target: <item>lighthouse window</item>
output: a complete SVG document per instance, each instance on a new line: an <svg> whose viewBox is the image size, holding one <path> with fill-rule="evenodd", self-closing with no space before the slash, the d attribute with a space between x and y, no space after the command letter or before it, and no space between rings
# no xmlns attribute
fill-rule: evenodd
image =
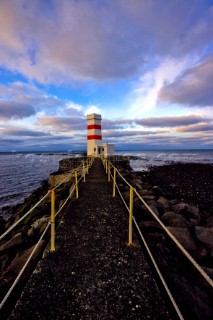
<svg viewBox="0 0 213 320"><path fill-rule="evenodd" d="M94 148L94 151L96 151L96 148Z"/></svg>
<svg viewBox="0 0 213 320"><path fill-rule="evenodd" d="M104 148L102 148L102 151L104 151Z"/></svg>

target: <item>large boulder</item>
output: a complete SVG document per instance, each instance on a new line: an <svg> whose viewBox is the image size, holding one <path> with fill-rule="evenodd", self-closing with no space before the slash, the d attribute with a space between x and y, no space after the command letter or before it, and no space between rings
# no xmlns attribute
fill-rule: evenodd
<svg viewBox="0 0 213 320"><path fill-rule="evenodd" d="M172 211L173 211L178 214L182 215L190 224L191 226L195 226L199 224L201 219L200 211L196 206L190 205L182 202L173 206L172 207Z"/></svg>
<svg viewBox="0 0 213 320"><path fill-rule="evenodd" d="M205 220L205 227L213 227L213 216L209 215L208 215Z"/></svg>
<svg viewBox="0 0 213 320"><path fill-rule="evenodd" d="M16 233L18 234L14 234L16 235L11 238L13 239L11 239L5 243L0 247L0 252L2 252L9 249L19 246L25 241L24 238L23 238L21 233Z"/></svg>
<svg viewBox="0 0 213 320"><path fill-rule="evenodd" d="M186 228L188 225L188 223L186 219L179 214L170 211L165 213L164 213L162 217L161 218L162 222L167 226L176 227Z"/></svg>
<svg viewBox="0 0 213 320"><path fill-rule="evenodd" d="M150 195L153 196L153 194L151 190L146 189L142 189L137 191L139 195L143 197L144 196Z"/></svg>
<svg viewBox="0 0 213 320"><path fill-rule="evenodd" d="M54 173L49 176L48 182L51 187L53 187L57 185L63 181L63 180L67 178L68 179L64 182L68 181L68 180L70 176L70 173ZM70 179L71 182L71 179L74 180L74 177L73 177L71 178Z"/></svg>
<svg viewBox="0 0 213 320"><path fill-rule="evenodd" d="M144 205L141 205L141 211L143 216L143 220L153 220L153 216L150 212L148 208ZM149 205L148 205L150 209L154 212L157 217L159 217L159 213L157 208L152 204L151 204Z"/></svg>
<svg viewBox="0 0 213 320"><path fill-rule="evenodd" d="M196 206L188 205L187 204L186 209L182 214L182 216L188 220L191 224L192 225L194 226L199 225L201 218L200 211Z"/></svg>
<svg viewBox="0 0 213 320"><path fill-rule="evenodd" d="M49 222L50 218L48 217L43 217L39 219L38 219L34 222L33 223L27 233L29 237L40 236L42 234L46 227L48 222Z"/></svg>
<svg viewBox="0 0 213 320"><path fill-rule="evenodd" d="M199 226L196 226L195 229L195 234L198 240L205 246L212 257L213 257L213 227L207 228Z"/></svg>
<svg viewBox="0 0 213 320"><path fill-rule="evenodd" d="M164 197L164 193L160 187L158 186L153 186L152 190L154 195L158 198L158 197L162 197L160 196Z"/></svg>
<svg viewBox="0 0 213 320"><path fill-rule="evenodd" d="M169 203L167 199L163 197L159 197L159 199L157 201L157 208L160 214L162 214L169 211L170 209Z"/></svg>
<svg viewBox="0 0 213 320"><path fill-rule="evenodd" d="M179 203L175 205L172 206L172 211L178 214L181 214L186 211L187 205L187 204L182 202L180 203Z"/></svg>
<svg viewBox="0 0 213 320"><path fill-rule="evenodd" d="M149 232L158 231L162 232L162 228L159 224L158 222L154 221L143 221L140 223L140 227L146 231Z"/></svg>
<svg viewBox="0 0 213 320"><path fill-rule="evenodd" d="M138 190L141 190L142 188L142 181L139 179L135 179L134 181L133 179L132 186Z"/></svg>
<svg viewBox="0 0 213 320"><path fill-rule="evenodd" d="M155 200L155 196L153 195L145 195L144 197L143 195L143 200L146 202L150 201Z"/></svg>
<svg viewBox="0 0 213 320"><path fill-rule="evenodd" d="M0 277L0 297L3 298L9 287L10 287L14 280L18 275L28 258L35 246L34 246L30 248L29 248L24 251L17 254L10 265L7 269ZM28 278L31 274L44 248L45 242L46 241L42 240L30 261L19 281L19 283Z"/></svg>
<svg viewBox="0 0 213 320"><path fill-rule="evenodd" d="M173 227L167 227L174 236L182 245L186 250L193 254L196 252L197 247L194 240L191 235L188 229L187 228L183 228L177 227L179 228Z"/></svg>

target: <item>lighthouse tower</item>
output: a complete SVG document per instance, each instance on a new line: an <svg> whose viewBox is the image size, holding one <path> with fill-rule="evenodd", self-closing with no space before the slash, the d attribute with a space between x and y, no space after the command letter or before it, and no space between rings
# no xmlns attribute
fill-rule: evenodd
<svg viewBox="0 0 213 320"><path fill-rule="evenodd" d="M94 114L91 114L87 115L87 155L92 155L99 156L102 152L102 147L101 145L102 141L101 122L101 115L93 113Z"/></svg>

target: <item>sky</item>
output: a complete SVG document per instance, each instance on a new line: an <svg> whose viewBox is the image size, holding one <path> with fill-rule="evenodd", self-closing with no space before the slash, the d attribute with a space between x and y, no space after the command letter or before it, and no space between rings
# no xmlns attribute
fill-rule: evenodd
<svg viewBox="0 0 213 320"><path fill-rule="evenodd" d="M39 151L63 151L86 150L87 134L86 114L97 113L102 114L102 130L103 142L114 143L116 150L178 149L213 149L213 1L200 0L46 0L0 0L0 152Z"/></svg>

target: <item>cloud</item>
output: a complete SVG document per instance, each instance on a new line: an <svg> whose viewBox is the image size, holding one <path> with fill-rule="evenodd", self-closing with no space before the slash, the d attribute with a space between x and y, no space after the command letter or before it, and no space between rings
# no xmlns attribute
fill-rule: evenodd
<svg viewBox="0 0 213 320"><path fill-rule="evenodd" d="M103 119L102 122L102 129L106 130L107 129L114 129L112 128L120 129L128 127L130 127L134 126L134 120L132 119L117 119L113 120L107 119Z"/></svg>
<svg viewBox="0 0 213 320"><path fill-rule="evenodd" d="M13 82L6 85L0 84L0 96L2 100L0 100L0 105L2 102L2 108L0 114L4 114L3 110L4 108L10 118L10 112L11 114L11 119L13 116L13 110L17 110L17 116L20 112L20 117L18 118L23 118L21 110L21 105L23 108L26 112L26 116L37 115L35 114L41 113L46 114L50 116L67 115L74 117L84 117L83 107L81 105L77 104L72 101L65 99L61 99L51 94L46 94L43 90L39 89L34 85L20 82ZM28 112L26 111L28 106ZM3 108L3 104L5 107Z"/></svg>
<svg viewBox="0 0 213 320"><path fill-rule="evenodd" d="M186 116L166 117L160 117L141 119L137 119L136 118L135 123L141 125L145 127L173 127L184 126L182 125L188 126L202 122L207 121L211 121L211 119L208 119L200 116L194 115L188 115L190 116Z"/></svg>
<svg viewBox="0 0 213 320"><path fill-rule="evenodd" d="M131 96L130 109L130 113L134 114L135 117L143 117L146 113L149 114L151 110L155 108L158 98L159 92L165 83L169 83L173 82L176 77L192 64L194 63L194 59L184 56L184 58L173 58L167 57L159 61L146 72L142 74L138 81L134 83L132 92Z"/></svg>
<svg viewBox="0 0 213 320"><path fill-rule="evenodd" d="M189 125L208 123L212 121L212 119L213 118L196 115L191 115L187 116L183 116L163 117L155 117L136 119L117 119L113 120L105 119L102 122L102 126L103 130L115 129L116 132L120 129L126 130L130 131L129 128L134 128L135 130L131 132L137 132L137 131L139 127L137 126L142 126L148 128L175 128L181 126L191 126Z"/></svg>
<svg viewBox="0 0 213 320"><path fill-rule="evenodd" d="M161 2L154 0L148 2L144 0L135 0L133 6L131 1L121 0L111 0L100 3L100 1L82 1L66 0L38 1L0 1L0 57L1 65L12 71L21 73L29 79L35 79L42 83L66 83L75 80L102 80L114 78L125 78L140 73L143 67L158 57L166 57L171 55L184 56L189 53L199 54L205 51L207 45L212 39L211 31L213 26L212 10L209 4L202 0L187 1L183 0L169 1L169 0Z"/></svg>
<svg viewBox="0 0 213 320"><path fill-rule="evenodd" d="M101 114L101 111L99 107L91 105L92 106L88 106L87 110L85 111L85 115L93 113Z"/></svg>
<svg viewBox="0 0 213 320"><path fill-rule="evenodd" d="M155 134L164 133L168 131L162 131L158 132L152 131L138 131L140 130L135 131L123 130L122 131L118 130L108 130L103 132L103 137L108 139L109 138L126 138L134 137L134 141L138 136L151 135Z"/></svg>
<svg viewBox="0 0 213 320"><path fill-rule="evenodd" d="M21 103L16 101L12 101L0 100L0 119L21 119L35 115L36 112L34 107L25 103Z"/></svg>
<svg viewBox="0 0 213 320"><path fill-rule="evenodd" d="M2 133L5 135L20 137L48 137L51 135L48 133L38 131L28 130L12 127L13 128L9 127L7 128L2 130Z"/></svg>
<svg viewBox="0 0 213 320"><path fill-rule="evenodd" d="M64 117L40 117L38 120L38 124L49 127L54 130L58 131L62 131L66 132L67 131L86 130L86 119L84 118Z"/></svg>
<svg viewBox="0 0 213 320"><path fill-rule="evenodd" d="M182 127L176 129L177 132L195 132L208 131L212 131L213 133L213 122L211 123L204 123L200 124L192 125L185 127L186 126Z"/></svg>
<svg viewBox="0 0 213 320"><path fill-rule="evenodd" d="M162 101L167 101L173 103L184 104L190 106L198 106L202 107L209 106L213 106L213 56L207 59L203 62L188 70L181 75L176 78L175 81L170 84L164 86L159 93L158 99Z"/></svg>

